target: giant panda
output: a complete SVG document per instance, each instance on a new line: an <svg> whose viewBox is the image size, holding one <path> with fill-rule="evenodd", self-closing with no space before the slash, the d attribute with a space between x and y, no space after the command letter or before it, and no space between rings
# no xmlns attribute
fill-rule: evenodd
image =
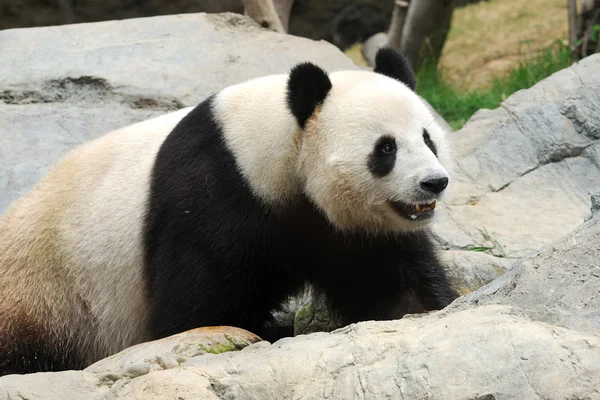
<svg viewBox="0 0 600 400"><path fill-rule="evenodd" d="M343 323L399 318L407 313L442 309L457 297L445 274L428 229L435 216L435 203L444 197L449 180L450 150L444 133L416 92L414 72L403 57L387 47L377 53L375 69L328 72L310 62L299 63L285 74L257 78L225 88L197 105L112 131L77 148L62 158L33 189L11 205L0 222L0 374L79 369L136 343L156 339L201 326L225 325L242 327L271 342L290 333L279 330L271 319L272 311L307 282L323 293Z"/></svg>

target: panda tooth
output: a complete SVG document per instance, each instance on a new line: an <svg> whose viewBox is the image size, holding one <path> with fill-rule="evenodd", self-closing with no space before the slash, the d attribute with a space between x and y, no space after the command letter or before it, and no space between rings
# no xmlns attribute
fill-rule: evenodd
<svg viewBox="0 0 600 400"><path fill-rule="evenodd" d="M411 219L415 219L418 217L415 215L410 215Z"/></svg>
<svg viewBox="0 0 600 400"><path fill-rule="evenodd" d="M416 212L421 212L421 208L419 204L416 204L415 207Z"/></svg>

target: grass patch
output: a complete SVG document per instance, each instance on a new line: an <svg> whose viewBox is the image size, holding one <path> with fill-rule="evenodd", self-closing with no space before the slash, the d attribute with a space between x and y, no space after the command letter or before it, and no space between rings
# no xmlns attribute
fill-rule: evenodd
<svg viewBox="0 0 600 400"><path fill-rule="evenodd" d="M530 51L536 52L552 45L555 39L560 39L566 42L568 37L568 19L567 2L563 0L492 0L472 4L454 11L448 39L444 47L440 61L441 68L445 73L445 80L453 84L460 84L471 89L486 87L497 76L517 68L519 63L530 57ZM514 53L527 42L527 52Z"/></svg>
<svg viewBox="0 0 600 400"><path fill-rule="evenodd" d="M541 50L538 54L518 63L518 67L502 76L498 76L492 79L490 83L484 87L472 90L460 88L448 82L440 71L435 69L431 63L424 63L417 75L417 90L454 129L460 129L469 118L480 108L496 109L504 99L519 90L528 88L554 73L569 66L572 62L570 49L558 39L551 47Z"/></svg>

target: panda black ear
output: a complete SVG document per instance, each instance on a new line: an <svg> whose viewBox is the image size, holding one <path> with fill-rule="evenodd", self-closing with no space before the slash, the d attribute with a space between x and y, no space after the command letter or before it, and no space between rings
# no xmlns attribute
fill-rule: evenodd
<svg viewBox="0 0 600 400"><path fill-rule="evenodd" d="M331 82L326 72L319 67L309 62L307 62L296 65L290 72L287 84L287 105L296 119L303 130L306 123L318 105L322 104L329 92L332 86Z"/></svg>
<svg viewBox="0 0 600 400"><path fill-rule="evenodd" d="M388 47L384 47L379 49L376 55L374 72L379 73L397 80L407 85L411 90L415 91L416 85L416 81L415 74L410 64L406 58L394 50Z"/></svg>

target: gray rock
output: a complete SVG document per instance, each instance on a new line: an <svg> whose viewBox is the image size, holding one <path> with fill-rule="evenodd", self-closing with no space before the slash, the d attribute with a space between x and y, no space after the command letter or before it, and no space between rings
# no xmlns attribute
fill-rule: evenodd
<svg viewBox="0 0 600 400"><path fill-rule="evenodd" d="M250 346L239 352L191 357L179 367L151 370L144 374L101 381L99 376L89 371L35 374L30 376L11 376L0 378L0 393L4 393L7 399L38 398L63 400L76 399L150 399L177 398L216 399L366 398L523 399L599 398L600 393L600 338L596 335L583 333L531 320L519 310L509 306L489 305L447 314L435 314L389 322L367 322L347 327L329 334L319 333L283 340L269 346L264 343Z"/></svg>
<svg viewBox="0 0 600 400"><path fill-rule="evenodd" d="M473 293L459 298L448 308L448 313L484 305L499 304L519 307L530 318L550 324L589 333L600 335L600 216L597 216L586 222L578 229L557 242L519 261L504 275Z"/></svg>
<svg viewBox="0 0 600 400"><path fill-rule="evenodd" d="M479 110L463 128L451 135L456 162L446 201L440 204L446 211L435 228L439 241L449 249L462 249L483 244L490 240L480 233L484 230L503 247L509 257L521 257L568 234L580 224L589 211L589 196L600 189L600 118L596 106L600 101L600 54L584 59L576 65L556 73L527 90L522 90L512 95L496 110Z"/></svg>
<svg viewBox="0 0 600 400"><path fill-rule="evenodd" d="M384 32L380 32L368 38L363 44L362 43L361 52L367 63L371 66L375 66L375 58L378 50L383 47L387 45L387 34Z"/></svg>
<svg viewBox="0 0 600 400"><path fill-rule="evenodd" d="M93 372L101 382L110 381L115 382L119 380L134 378L148 373L152 370L159 370L177 367L191 357L195 357L206 354L218 354L230 351L237 351L263 340L252 333L237 327L219 326L217 327L203 327L190 330L161 339L132 346L116 354L97 362L86 368L86 372Z"/></svg>
<svg viewBox="0 0 600 400"><path fill-rule="evenodd" d="M480 288L502 275L511 268L512 264L515 260L493 256L482 252L455 250L441 251L441 258L443 262L447 273L453 287L462 295L470 293Z"/></svg>
<svg viewBox="0 0 600 400"><path fill-rule="evenodd" d="M587 221L589 220L600 213L600 193L597 193L591 196L591 204L590 213L586 218L585 220Z"/></svg>
<svg viewBox="0 0 600 400"><path fill-rule="evenodd" d="M314 61L328 70L357 68L340 50L330 44L266 31L249 19L236 14L187 14L180 15L53 27L0 31L0 196L0 213L4 212L10 202L31 188L58 158L74 147L113 129L146 119L174 109L197 104L209 95L229 85L251 78L274 73L286 73L297 61Z"/></svg>
<svg viewBox="0 0 600 400"><path fill-rule="evenodd" d="M251 346L239 353L231 353L218 357L189 359L184 365L207 374L211 386L206 387L206 399L216 387L220 398L250 398L283 399L297 397L308 398L440 398L461 399L484 398L490 395L497 399L518 398L541 398L556 399L570 397L600 396L598 389L600 382L600 337L539 323L526 318L516 309L505 306L488 306L445 315L434 315L382 323L360 323L328 334L313 334L279 342L270 347L254 350ZM166 372L160 377L142 379L116 395L132 393L135 388L148 388L148 383L158 386L167 383L172 372ZM273 382L264 388L255 382ZM235 369L235 375L228 372L229 367Z"/></svg>
<svg viewBox="0 0 600 400"><path fill-rule="evenodd" d="M88 0L84 1L64 0L40 3L35 0L3 0L4 7L0 11L0 30L7 29L67 24L72 23L82 23L131 18L149 17L159 15L205 12L210 13L233 12L240 14L244 12L243 3L238 0L203 0L199 1L181 0L153 0L133 1L111 0Z"/></svg>

